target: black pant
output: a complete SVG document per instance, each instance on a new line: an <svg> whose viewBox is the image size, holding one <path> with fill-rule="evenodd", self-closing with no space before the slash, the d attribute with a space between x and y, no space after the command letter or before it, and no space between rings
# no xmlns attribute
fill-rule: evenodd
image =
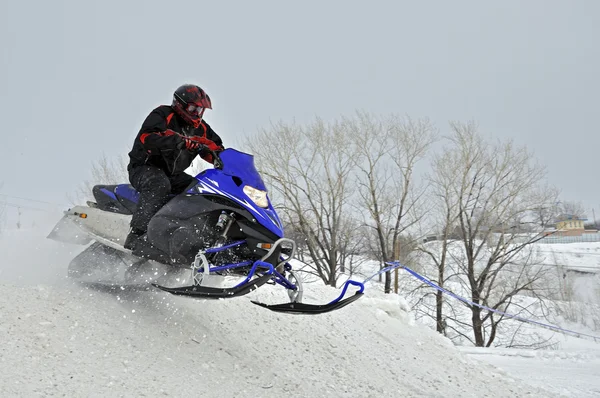
<svg viewBox="0 0 600 398"><path fill-rule="evenodd" d="M133 168L129 172L129 176L130 182L140 195L136 211L133 215L130 225L131 227L141 231L146 231L151 218L169 201L171 194L177 194L181 193L194 181L194 177L184 173L171 176L167 176L163 170L153 166L145 165Z"/></svg>

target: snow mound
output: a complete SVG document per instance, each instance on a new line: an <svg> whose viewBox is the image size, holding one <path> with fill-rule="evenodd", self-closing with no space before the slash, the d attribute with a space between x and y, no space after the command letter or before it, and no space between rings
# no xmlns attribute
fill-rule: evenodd
<svg viewBox="0 0 600 398"><path fill-rule="evenodd" d="M267 285L244 297L214 301L177 297L155 289L146 291L124 290L113 292L95 290L65 279L68 261L82 249L78 246L59 245L45 238L48 228L6 232L0 240L0 387L0 396L182 396L223 397L418 397L489 397L552 396L549 392L508 378L500 370L471 358L457 350L449 340L413 320L407 302L399 296L385 295L374 285L367 286L364 297L339 311L315 316L280 314L253 305L250 300L276 303L286 301L286 293ZM327 303L339 294L338 290L315 283L305 284L304 302Z"/></svg>
<svg viewBox="0 0 600 398"><path fill-rule="evenodd" d="M448 340L423 326L413 324L402 299L372 292L354 304L336 312L317 316L276 314L251 304L250 299L266 300L278 295L268 287L241 298L211 301L177 297L156 290L105 292L89 289L71 281L52 286L25 286L1 285L0 312L0 396L64 395L69 396L145 396L270 397L290 396L323 397L439 396L486 397L552 396L546 391L507 379L494 368L470 359L453 347ZM337 295L338 290L311 284L306 300L318 299L325 301Z"/></svg>

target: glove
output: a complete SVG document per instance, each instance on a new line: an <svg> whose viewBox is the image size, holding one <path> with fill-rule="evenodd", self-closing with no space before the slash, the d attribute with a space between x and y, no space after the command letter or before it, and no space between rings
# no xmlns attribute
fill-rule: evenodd
<svg viewBox="0 0 600 398"><path fill-rule="evenodd" d="M201 148L199 147L204 146L201 143L194 140L188 137L181 137L182 141L183 142L179 145L183 148L184 146L188 151L192 152L196 152Z"/></svg>
<svg viewBox="0 0 600 398"><path fill-rule="evenodd" d="M219 152L224 149L211 140L204 137L195 136L188 138L199 144L198 151L201 158L210 163L214 163L213 155L209 151Z"/></svg>
<svg viewBox="0 0 600 398"><path fill-rule="evenodd" d="M224 149L216 144L216 143L209 139L202 137L192 137L193 140L202 144L212 151L221 151Z"/></svg>
<svg viewBox="0 0 600 398"><path fill-rule="evenodd" d="M210 158L212 161L212 157L210 148L208 146L204 145L201 144L198 151L199 156L203 158L204 159Z"/></svg>

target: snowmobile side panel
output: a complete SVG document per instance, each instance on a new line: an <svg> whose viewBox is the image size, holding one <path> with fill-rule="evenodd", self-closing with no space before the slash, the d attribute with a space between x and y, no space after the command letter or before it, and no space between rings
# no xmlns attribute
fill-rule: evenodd
<svg viewBox="0 0 600 398"><path fill-rule="evenodd" d="M276 241L279 237L254 220L251 213L231 200L213 195L189 195L185 194L175 197L159 210L149 223L148 232L148 242L164 253L177 264L183 265L191 262L198 251L211 245L219 238L219 232L215 227L221 213L236 214L235 223L231 229L228 238L235 240L255 239L253 247L245 250L243 256L252 259L260 259L265 252L256 247L256 243L270 243Z"/></svg>

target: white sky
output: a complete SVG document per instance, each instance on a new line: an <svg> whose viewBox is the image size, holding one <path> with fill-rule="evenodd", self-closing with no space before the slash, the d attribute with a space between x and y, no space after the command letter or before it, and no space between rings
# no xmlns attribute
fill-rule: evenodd
<svg viewBox="0 0 600 398"><path fill-rule="evenodd" d="M393 112L429 117L446 133L448 120L478 120L483 131L528 145L549 168L550 181L562 188L565 200L579 200L600 211L600 186L597 181L598 128L597 124L600 59L600 2L592 1L373 1L157 1L5 1L0 1L0 115L3 120L0 162L2 193L61 202L89 175L89 165L104 152L111 156L127 153L146 114L157 105L169 103L174 89L187 81L204 87L213 100L214 110L205 117L229 145L275 119L307 121L318 115L328 120L360 108L382 114Z"/></svg>

